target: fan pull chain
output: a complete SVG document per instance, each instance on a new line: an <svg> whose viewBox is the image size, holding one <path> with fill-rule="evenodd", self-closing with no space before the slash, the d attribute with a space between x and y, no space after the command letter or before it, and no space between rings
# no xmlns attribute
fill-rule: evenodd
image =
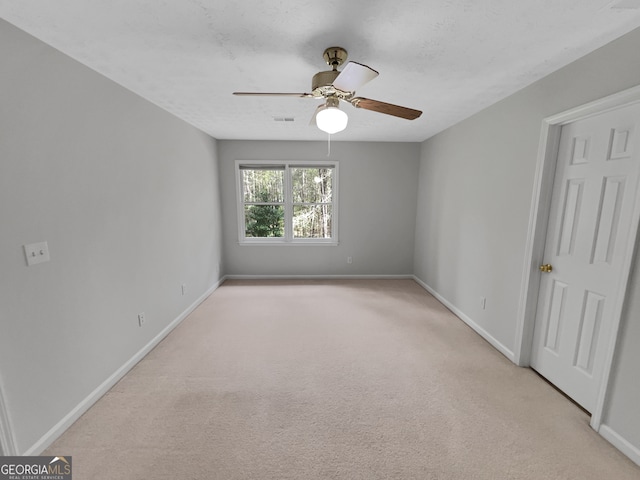
<svg viewBox="0 0 640 480"><path fill-rule="evenodd" d="M327 133L328 139L328 150L327 157L329 157L331 153L331 134L329 133Z"/></svg>

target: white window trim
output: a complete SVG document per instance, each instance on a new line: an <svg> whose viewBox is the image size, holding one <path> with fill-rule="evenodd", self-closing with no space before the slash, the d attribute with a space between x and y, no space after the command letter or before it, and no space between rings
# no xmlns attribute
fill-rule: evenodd
<svg viewBox="0 0 640 480"><path fill-rule="evenodd" d="M330 161L324 160L236 160L235 162L238 239L239 245L246 246L338 246L338 229L339 201L338 197L339 187L339 163L335 160ZM310 167L329 166L334 169L334 175L332 179L332 239L307 239L293 238L292 223L285 221L285 236L281 238L245 238L244 202L242 184L241 166L253 166L257 167L274 166L285 166L285 192L291 192L289 169L293 167ZM290 197L286 197L284 206L285 210L285 218L292 218L293 201Z"/></svg>

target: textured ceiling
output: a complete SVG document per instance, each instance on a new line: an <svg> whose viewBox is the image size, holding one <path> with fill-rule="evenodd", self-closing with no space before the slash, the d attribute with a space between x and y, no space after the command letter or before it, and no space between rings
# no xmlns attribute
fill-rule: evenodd
<svg viewBox="0 0 640 480"><path fill-rule="evenodd" d="M346 130L333 136L333 140L420 141L452 125L640 25L640 0L326 0L322 1L292 0L231 1L205 0L0 0L0 17L31 34L218 139L324 140L327 136L308 123L320 100L293 98L252 98L231 96L233 91L309 92L313 74L328 69L321 56L326 47L338 45L348 49L350 59L379 70L380 76L357 91L361 96L423 110L423 116L412 122L342 104L350 119ZM285 116L295 121L274 121Z"/></svg>

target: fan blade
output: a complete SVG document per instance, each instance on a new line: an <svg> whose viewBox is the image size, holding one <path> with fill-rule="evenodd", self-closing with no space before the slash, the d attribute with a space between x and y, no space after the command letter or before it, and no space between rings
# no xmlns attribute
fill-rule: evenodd
<svg viewBox="0 0 640 480"><path fill-rule="evenodd" d="M350 61L343 69L333 83L333 86L338 89L347 92L353 92L363 85L377 77L379 73L367 66L359 63Z"/></svg>
<svg viewBox="0 0 640 480"><path fill-rule="evenodd" d="M410 120L414 120L422 115L422 111L387 103L361 97L357 97L350 100L353 105L358 108L362 108Z"/></svg>
<svg viewBox="0 0 640 480"><path fill-rule="evenodd" d="M242 96L288 96L304 98L313 97L313 95L309 93L285 93L263 92L233 92L233 95Z"/></svg>

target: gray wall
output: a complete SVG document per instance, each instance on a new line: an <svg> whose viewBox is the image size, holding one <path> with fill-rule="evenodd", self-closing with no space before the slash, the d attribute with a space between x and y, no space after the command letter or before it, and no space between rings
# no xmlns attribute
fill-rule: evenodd
<svg viewBox="0 0 640 480"><path fill-rule="evenodd" d="M640 259L636 252L635 266L631 275L631 279L627 294L627 302L618 340L617 355L614 364L614 371L610 383L608 408L603 422L637 449L640 450L640 383L639 378L640 362Z"/></svg>
<svg viewBox="0 0 640 480"><path fill-rule="evenodd" d="M415 249L415 274L423 281L487 331L491 336L513 352L515 343L518 298L523 271L525 245L542 118L640 84L640 64L639 60L640 30L636 30L562 69L495 105L426 141L422 144ZM640 304L637 299L638 288L636 279L624 320L614 384L610 391L610 406L604 422L636 447L640 448L640 391L637 379L637 367L640 363ZM487 310L480 309L479 296L487 296ZM640 263L636 262L634 275L637 279Z"/></svg>
<svg viewBox="0 0 640 480"><path fill-rule="evenodd" d="M222 188L225 273L233 275L405 275L413 273L413 250L419 156L420 144L400 143L332 142L330 159L339 161L339 246L239 246L238 241L236 194L235 160L278 159L296 160L327 159L327 144L322 142L218 141ZM352 256L353 264L347 264L347 256Z"/></svg>
<svg viewBox="0 0 640 480"><path fill-rule="evenodd" d="M0 310L0 378L19 453L25 453L65 416L217 282L221 254L220 207L215 140L51 48L0 20ZM48 263L27 267L22 244L47 240L52 260ZM143 329L137 326L137 313L145 311L147 322ZM188 284L187 295L181 296L181 283Z"/></svg>

